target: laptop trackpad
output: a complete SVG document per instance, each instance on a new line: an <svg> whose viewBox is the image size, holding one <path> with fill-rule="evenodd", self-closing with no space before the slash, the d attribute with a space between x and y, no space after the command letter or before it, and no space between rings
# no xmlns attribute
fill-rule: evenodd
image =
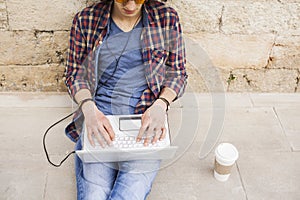
<svg viewBox="0 0 300 200"><path fill-rule="evenodd" d="M136 116L132 117L120 117L119 120L119 130L122 131L138 131L140 129L141 125L141 117L139 116Z"/></svg>

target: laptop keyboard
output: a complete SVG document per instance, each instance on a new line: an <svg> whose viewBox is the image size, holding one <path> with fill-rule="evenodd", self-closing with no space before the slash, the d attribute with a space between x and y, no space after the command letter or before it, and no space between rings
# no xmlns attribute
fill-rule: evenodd
<svg viewBox="0 0 300 200"><path fill-rule="evenodd" d="M146 147L144 144L144 139L146 138L142 138L141 141L137 142L136 141L136 137L132 136L123 135L121 136L117 135L116 134L115 139L112 143L111 146L109 145L105 142L104 144L104 148L108 148L127 149L138 149L145 148L164 147L170 145L170 144L167 139L159 140L157 140L157 142L153 144L151 142L153 138L150 138L149 141L150 141ZM99 144L95 138L94 137L95 146L94 150L99 149L103 149L103 147Z"/></svg>
<svg viewBox="0 0 300 200"><path fill-rule="evenodd" d="M139 132L139 129L135 127L135 124L130 124L129 121L132 121L137 122L137 115L129 116L118 116L107 116L108 120L109 119L115 133L115 139L110 146L105 142L104 148L98 143L95 137L93 137L95 147L92 146L89 141L87 135L88 135L85 131L87 127L84 127L82 140L83 144L82 150L77 150L76 153L80 158L84 162L88 163L105 162L113 162L135 160L146 160L169 159L175 156L176 151L178 147L176 146L172 146L170 142L170 137L168 125L167 120L165 125L166 129L166 136L163 140L159 140L153 144L151 142L153 138L149 138L149 142L147 146L144 145L145 138L142 138L140 142L136 142L136 138ZM103 137L101 141L105 141Z"/></svg>

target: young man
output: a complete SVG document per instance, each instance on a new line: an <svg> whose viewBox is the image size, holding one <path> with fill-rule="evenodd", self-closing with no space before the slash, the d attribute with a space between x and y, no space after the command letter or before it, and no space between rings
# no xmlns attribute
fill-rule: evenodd
<svg viewBox="0 0 300 200"><path fill-rule="evenodd" d="M156 0L103 0L98 3L86 8L75 16L71 30L66 72L66 83L72 98L80 105L81 109L74 117L73 122L65 129L69 138L76 142L76 149L81 149L80 134L82 130L83 119L86 126L90 143L94 145L93 137L102 145L106 143L111 144L114 139L114 131L105 115L142 114L142 122L137 141L146 136L144 142L145 146L165 137L164 117L170 103L183 94L186 85L185 54L180 23L178 16L175 10ZM131 161L112 163L95 163L91 164L83 163L77 156L75 159L76 167L77 193L78 199L115 199L138 200L145 199L150 192L152 183L159 168L160 160Z"/></svg>

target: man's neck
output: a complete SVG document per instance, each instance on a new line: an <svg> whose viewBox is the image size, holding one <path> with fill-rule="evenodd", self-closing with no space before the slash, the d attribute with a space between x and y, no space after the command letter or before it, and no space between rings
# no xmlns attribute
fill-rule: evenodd
<svg viewBox="0 0 300 200"><path fill-rule="evenodd" d="M137 15L128 17L120 15L120 14L116 12L112 12L112 17L115 23L125 32L127 32L133 29L139 21L141 17L141 13L140 11Z"/></svg>

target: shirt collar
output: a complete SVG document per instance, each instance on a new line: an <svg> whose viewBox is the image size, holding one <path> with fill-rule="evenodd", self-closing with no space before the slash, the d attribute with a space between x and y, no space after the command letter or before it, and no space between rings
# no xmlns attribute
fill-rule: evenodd
<svg viewBox="0 0 300 200"><path fill-rule="evenodd" d="M144 23L148 22L146 23L148 24L143 24L147 26L150 24L151 24L155 23L157 19L156 19L154 15L153 17L153 12L148 12L150 11L154 8L151 8L151 2L147 3L146 2L143 6L143 13Z"/></svg>
<svg viewBox="0 0 300 200"><path fill-rule="evenodd" d="M101 10L100 14L99 12L99 17L101 18L99 26L100 29L102 29L106 28L109 23L110 16L113 4L113 1L109 1L109 2L105 4Z"/></svg>

